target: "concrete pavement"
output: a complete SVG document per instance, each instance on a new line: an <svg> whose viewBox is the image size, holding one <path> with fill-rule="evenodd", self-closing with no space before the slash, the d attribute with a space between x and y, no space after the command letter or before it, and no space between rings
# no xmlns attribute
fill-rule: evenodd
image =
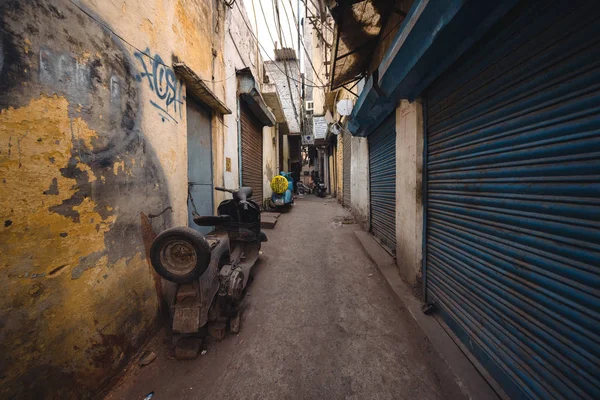
<svg viewBox="0 0 600 400"><path fill-rule="evenodd" d="M146 348L159 354L155 362L143 368L132 366L120 384L108 395L107 399L140 399L150 392L154 392L153 400L174 399L458 399L465 398L448 369L405 308L400 308L352 233L358 226L335 222L349 214L335 201L306 196L288 213L282 214L275 229L267 232L270 241L263 245L262 259L256 268L254 281L250 286L240 334L230 336L222 342L209 342L206 354L193 361L176 361L170 355L166 334L158 335Z"/></svg>

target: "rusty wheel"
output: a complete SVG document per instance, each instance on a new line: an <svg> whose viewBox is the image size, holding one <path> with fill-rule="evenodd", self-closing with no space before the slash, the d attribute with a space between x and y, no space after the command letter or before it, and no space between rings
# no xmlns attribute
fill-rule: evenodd
<svg viewBox="0 0 600 400"><path fill-rule="evenodd" d="M159 235L154 241L151 248L151 261L154 268L160 276L168 280L178 283L187 283L201 276L208 266L210 261L210 247L204 236L198 232L188 227L177 227L166 230Z"/></svg>

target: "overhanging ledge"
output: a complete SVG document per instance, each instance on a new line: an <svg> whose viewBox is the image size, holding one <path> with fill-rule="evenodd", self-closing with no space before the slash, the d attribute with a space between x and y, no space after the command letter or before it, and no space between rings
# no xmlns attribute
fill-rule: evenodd
<svg viewBox="0 0 600 400"><path fill-rule="evenodd" d="M518 0L505 0L501 2L488 1L440 0L416 0L401 25L397 34L377 70L367 80L352 113L349 128L354 136L367 136L376 129L395 108L401 99L413 100L422 94L426 88L487 32L516 4Z"/></svg>
<svg viewBox="0 0 600 400"><path fill-rule="evenodd" d="M238 71L238 92L241 99L246 102L251 111L258 119L262 124L270 127L275 125L276 119L272 112L269 109L264 99L257 88L255 80L248 68Z"/></svg>
<svg viewBox="0 0 600 400"><path fill-rule="evenodd" d="M184 63L174 63L173 66L174 71L185 81L187 94L197 98L213 110L222 114L231 114L232 112L215 94L195 72L188 66Z"/></svg>

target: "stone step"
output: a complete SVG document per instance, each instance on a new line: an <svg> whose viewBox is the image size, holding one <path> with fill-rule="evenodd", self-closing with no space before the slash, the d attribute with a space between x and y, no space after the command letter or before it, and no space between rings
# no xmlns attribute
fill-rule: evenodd
<svg viewBox="0 0 600 400"><path fill-rule="evenodd" d="M273 229L277 223L279 217L275 217L271 215L265 215L265 213L264 212L262 216L261 214L261 228L264 229Z"/></svg>
<svg viewBox="0 0 600 400"><path fill-rule="evenodd" d="M281 213L277 212L275 212L263 211L261 214L261 218L264 218L265 216L272 217L276 219L280 217Z"/></svg>

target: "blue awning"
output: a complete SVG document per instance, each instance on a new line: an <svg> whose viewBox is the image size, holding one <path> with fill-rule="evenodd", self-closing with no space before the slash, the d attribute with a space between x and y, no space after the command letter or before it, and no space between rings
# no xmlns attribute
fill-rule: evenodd
<svg viewBox="0 0 600 400"><path fill-rule="evenodd" d="M354 136L368 136L395 108L401 99L415 100L424 90L516 4L519 0L488 1L443 0L416 0L377 70L369 78L355 106L348 127Z"/></svg>

